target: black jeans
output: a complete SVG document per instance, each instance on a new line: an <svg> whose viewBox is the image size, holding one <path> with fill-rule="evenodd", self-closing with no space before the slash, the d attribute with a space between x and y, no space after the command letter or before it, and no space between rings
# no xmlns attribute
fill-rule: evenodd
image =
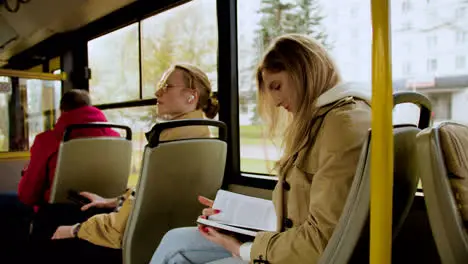
<svg viewBox="0 0 468 264"><path fill-rule="evenodd" d="M21 259L15 259L16 262L33 263L81 263L122 263L122 251L119 249L115 249L98 246L83 240L78 239L50 240L58 226L66 225L72 225L86 221L90 217L97 214L110 212L113 210L93 208L81 212L81 206L73 204L48 204L41 207L34 217L33 226L33 230L27 245L23 252L27 254L15 254L16 256L21 255Z"/></svg>
<svg viewBox="0 0 468 264"><path fill-rule="evenodd" d="M81 211L81 206L73 204L49 204L41 206L41 207L34 217L32 234L31 235L31 239L36 240L49 240L53 235L55 231L59 226L66 225L72 225L86 221L89 218L97 214L113 212L111 209L107 209L91 208L85 211Z"/></svg>
<svg viewBox="0 0 468 264"><path fill-rule="evenodd" d="M29 235L30 225L34 213L32 207L25 205L19 201L17 194L14 192L7 193L0 193L0 245L6 245L14 243L21 243L27 240Z"/></svg>

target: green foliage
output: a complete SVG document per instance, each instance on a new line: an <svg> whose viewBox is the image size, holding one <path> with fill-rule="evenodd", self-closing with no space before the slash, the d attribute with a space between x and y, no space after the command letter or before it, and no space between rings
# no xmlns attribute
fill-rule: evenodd
<svg viewBox="0 0 468 264"><path fill-rule="evenodd" d="M273 170L274 166L274 161L270 161L262 159L255 159L241 158L241 171L248 172L252 172L264 174L276 174L276 170Z"/></svg>
<svg viewBox="0 0 468 264"><path fill-rule="evenodd" d="M328 36L322 26L322 21L324 17L321 13L321 9L317 0L297 0L293 3L287 2L280 0L262 0L261 7L258 12L261 16L259 24L259 28L256 32L257 38L255 45L255 50L257 51L256 62L260 61L261 57L268 46L275 38L288 33L298 33L307 35L322 43L326 48L332 48L327 40ZM250 121L254 124L259 124L259 118L257 106L254 107L254 115ZM250 91L253 95L256 91L252 89Z"/></svg>
<svg viewBox="0 0 468 264"><path fill-rule="evenodd" d="M259 28L256 33L257 33L259 43L255 44L260 48L260 56L273 39L284 34L291 33L296 33L305 34L316 39L327 46L327 35L322 27L322 21L324 17L321 13L321 9L317 0L296 0L295 3L285 3L281 0L262 0L260 9L258 12L262 17L259 23Z"/></svg>
<svg viewBox="0 0 468 264"><path fill-rule="evenodd" d="M240 126L240 137L243 138L250 138L261 139L262 137L262 130L261 126L255 125L250 125L246 126Z"/></svg>
<svg viewBox="0 0 468 264"><path fill-rule="evenodd" d="M262 126L253 124L254 125L248 125L240 126L240 133L241 143L248 145L254 145L261 146L267 144L271 144L273 143L269 139L264 137L262 133ZM281 138L277 136L274 140L274 145L279 146L281 145Z"/></svg>
<svg viewBox="0 0 468 264"><path fill-rule="evenodd" d="M323 44L326 48L331 48L327 40L328 36L322 27L322 21L324 17L321 13L321 9L317 0L297 0L298 14L293 16L294 26L295 33L296 32L305 34L315 39Z"/></svg>

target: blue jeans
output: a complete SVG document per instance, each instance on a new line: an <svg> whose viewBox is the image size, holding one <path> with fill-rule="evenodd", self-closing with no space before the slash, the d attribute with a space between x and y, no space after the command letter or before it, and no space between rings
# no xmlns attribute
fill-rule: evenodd
<svg viewBox="0 0 468 264"><path fill-rule="evenodd" d="M238 258L233 257L231 253L226 250L222 247L207 240L201 235L196 227L185 227L171 230L165 234L151 260L150 264L200 264L204 263L217 264L236 264L247 263Z"/></svg>

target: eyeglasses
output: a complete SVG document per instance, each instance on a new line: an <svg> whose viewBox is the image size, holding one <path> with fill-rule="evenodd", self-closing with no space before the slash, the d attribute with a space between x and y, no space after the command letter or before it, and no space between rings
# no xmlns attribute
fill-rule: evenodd
<svg viewBox="0 0 468 264"><path fill-rule="evenodd" d="M164 82L158 85L158 91L157 89L156 94L160 92L162 93L166 93L170 88L179 87L185 88L185 85L168 84Z"/></svg>

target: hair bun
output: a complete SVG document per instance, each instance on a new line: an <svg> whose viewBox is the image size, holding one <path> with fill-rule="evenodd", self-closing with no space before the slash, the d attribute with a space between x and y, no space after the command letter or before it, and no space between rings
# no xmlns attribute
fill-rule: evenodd
<svg viewBox="0 0 468 264"><path fill-rule="evenodd" d="M213 119L218 113L219 109L219 102L217 96L217 92L211 92L206 104L203 108L203 110L207 118Z"/></svg>

